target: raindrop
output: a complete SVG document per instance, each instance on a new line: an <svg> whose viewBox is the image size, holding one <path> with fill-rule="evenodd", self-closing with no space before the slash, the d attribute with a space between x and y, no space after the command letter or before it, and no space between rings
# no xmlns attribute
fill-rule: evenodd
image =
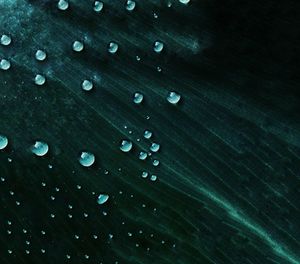
<svg viewBox="0 0 300 264"><path fill-rule="evenodd" d="M95 162L95 158L94 154L87 152L82 152L79 159L80 164L85 167L89 167Z"/></svg>
<svg viewBox="0 0 300 264"><path fill-rule="evenodd" d="M49 148L48 144L44 142L40 141L36 141L34 145L33 145L31 149L34 154L38 156L43 156L48 152Z"/></svg>
<svg viewBox="0 0 300 264"><path fill-rule="evenodd" d="M127 0L126 5L126 9L129 11L133 11L136 5L135 1L129 0Z"/></svg>
<svg viewBox="0 0 300 264"><path fill-rule="evenodd" d="M154 50L156 53L160 53L163 49L164 48L164 44L163 43L159 41L155 41L154 46Z"/></svg>
<svg viewBox="0 0 300 264"><path fill-rule="evenodd" d="M139 154L139 159L141 160L145 160L147 157L148 156L146 152L141 151Z"/></svg>
<svg viewBox="0 0 300 264"><path fill-rule="evenodd" d="M143 177L141 178L147 178L148 176L148 172L143 171L141 176Z"/></svg>
<svg viewBox="0 0 300 264"><path fill-rule="evenodd" d="M114 54L117 52L118 48L118 44L114 42L110 42L109 45L108 49L109 53Z"/></svg>
<svg viewBox="0 0 300 264"><path fill-rule="evenodd" d="M35 77L35 84L40 86L44 84L46 82L46 78L43 76L39 74L38 73Z"/></svg>
<svg viewBox="0 0 300 264"><path fill-rule="evenodd" d="M160 145L157 143L152 143L150 147L150 149L152 152L156 152L160 149Z"/></svg>
<svg viewBox="0 0 300 264"><path fill-rule="evenodd" d="M170 91L167 97L168 102L172 104L176 104L180 101L181 97L182 96L177 93L173 91L171 93Z"/></svg>
<svg viewBox="0 0 300 264"><path fill-rule="evenodd" d="M81 85L81 86L83 90L88 91L92 90L93 86L93 83L92 82L88 80L84 80Z"/></svg>
<svg viewBox="0 0 300 264"><path fill-rule="evenodd" d="M11 42L11 37L7 35L5 35L5 34L1 36L0 43L4 46L8 46Z"/></svg>
<svg viewBox="0 0 300 264"><path fill-rule="evenodd" d="M105 203L106 203L109 198L109 195L105 194L100 194L97 199L97 203L100 205L104 204Z"/></svg>
<svg viewBox="0 0 300 264"><path fill-rule="evenodd" d="M101 10L102 10L104 5L103 2L99 1L95 1L94 4L94 11L97 12L101 12Z"/></svg>
<svg viewBox="0 0 300 264"><path fill-rule="evenodd" d="M63 10L63 11L67 9L68 9L69 5L68 1L64 0L59 0L58 4L57 5L58 9Z"/></svg>
<svg viewBox="0 0 300 264"><path fill-rule="evenodd" d="M155 175L151 175L150 180L152 181L156 181L157 180L157 176Z"/></svg>
<svg viewBox="0 0 300 264"><path fill-rule="evenodd" d="M121 151L125 152L129 152L132 148L133 145L131 141L127 140L122 140L120 148Z"/></svg>
<svg viewBox="0 0 300 264"><path fill-rule="evenodd" d="M2 135L0 135L0 150L2 150L7 147L8 143L8 138L6 136Z"/></svg>
<svg viewBox="0 0 300 264"><path fill-rule="evenodd" d="M11 63L7 60L5 59L1 59L0 64L1 69L3 70L7 70L11 67Z"/></svg>
<svg viewBox="0 0 300 264"><path fill-rule="evenodd" d="M152 132L148 130L145 130L144 133L144 138L149 139L152 137Z"/></svg>
<svg viewBox="0 0 300 264"><path fill-rule="evenodd" d="M47 55L46 54L45 52L41 50L37 50L36 55L35 53L35 58L39 61L44 61L45 60Z"/></svg>
<svg viewBox="0 0 300 264"><path fill-rule="evenodd" d="M73 46L72 47L75 52L81 52L84 48L84 44L81 42L76 40L76 41L73 42Z"/></svg>
<svg viewBox="0 0 300 264"><path fill-rule="evenodd" d="M138 92L137 91L134 95L134 96L133 100L135 104L140 104L143 100L144 97L142 93Z"/></svg>

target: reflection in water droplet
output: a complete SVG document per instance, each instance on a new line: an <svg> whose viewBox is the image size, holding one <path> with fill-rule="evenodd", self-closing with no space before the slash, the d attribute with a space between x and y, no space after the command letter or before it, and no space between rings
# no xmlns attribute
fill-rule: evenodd
<svg viewBox="0 0 300 264"><path fill-rule="evenodd" d="M97 12L101 12L101 10L102 10L104 5L103 2L99 1L95 1L94 4L94 11Z"/></svg>
<svg viewBox="0 0 300 264"><path fill-rule="evenodd" d="M94 154L93 154L89 152L82 152L79 159L80 164L85 167L90 167L93 163L94 165L95 159L95 158Z"/></svg>
<svg viewBox="0 0 300 264"><path fill-rule="evenodd" d="M144 138L149 139L152 137L152 132L148 130L145 130L144 133Z"/></svg>
<svg viewBox="0 0 300 264"><path fill-rule="evenodd" d="M105 194L100 194L97 199L97 203L100 205L104 204L105 203L106 203L109 198L109 195Z"/></svg>
<svg viewBox="0 0 300 264"><path fill-rule="evenodd" d="M179 0L180 3L185 4L187 4L191 1L189 0Z"/></svg>
<svg viewBox="0 0 300 264"><path fill-rule="evenodd" d="M83 81L81 86L83 90L88 91L92 90L93 86L93 83L92 82L88 80L85 80Z"/></svg>
<svg viewBox="0 0 300 264"><path fill-rule="evenodd" d="M139 159L141 160L145 160L147 157L148 156L146 152L141 151L139 154Z"/></svg>
<svg viewBox="0 0 300 264"><path fill-rule="evenodd" d="M1 150L7 147L8 143L8 138L6 136L2 135L0 135L0 150Z"/></svg>
<svg viewBox="0 0 300 264"><path fill-rule="evenodd" d="M150 149L152 152L156 152L160 149L160 145L157 143L152 143L150 147Z"/></svg>
<svg viewBox="0 0 300 264"><path fill-rule="evenodd" d="M8 46L11 42L11 37L7 35L5 35L5 34L1 36L0 43L4 46Z"/></svg>
<svg viewBox="0 0 300 264"><path fill-rule="evenodd" d="M44 84L46 80L45 77L39 74L38 73L35 77L35 84L38 85L39 85L39 86Z"/></svg>
<svg viewBox="0 0 300 264"><path fill-rule="evenodd" d="M45 52L41 50L37 50L36 55L35 53L35 58L39 61L44 61L45 60L47 55L46 54Z"/></svg>
<svg viewBox="0 0 300 264"><path fill-rule="evenodd" d="M36 141L34 145L32 146L31 150L34 154L38 156L42 156L46 155L49 149L49 147L47 143L40 141Z"/></svg>
<svg viewBox="0 0 300 264"><path fill-rule="evenodd" d="M143 177L141 178L147 178L148 176L148 172L143 171L141 176Z"/></svg>
<svg viewBox="0 0 300 264"><path fill-rule="evenodd" d="M120 148L121 151L125 152L129 152L132 148L133 145L131 141L126 140L122 140Z"/></svg>
<svg viewBox="0 0 300 264"><path fill-rule="evenodd" d="M164 44L163 43L159 41L155 41L154 46L154 50L156 53L160 53L163 49L164 48Z"/></svg>
<svg viewBox="0 0 300 264"><path fill-rule="evenodd" d="M182 96L177 93L173 91L171 93L170 91L167 97L168 102L172 104L176 104L180 101L181 97Z"/></svg>
<svg viewBox="0 0 300 264"><path fill-rule="evenodd" d="M136 5L135 1L131 0L127 0L126 5L126 9L129 11L133 11Z"/></svg>
<svg viewBox="0 0 300 264"><path fill-rule="evenodd" d="M69 5L68 1L64 0L59 0L58 4L57 5L58 9L63 10L64 10L68 9Z"/></svg>
<svg viewBox="0 0 300 264"><path fill-rule="evenodd" d="M133 100L135 104L140 104L142 102L144 97L143 94L139 93L141 92L136 92L134 95L134 99Z"/></svg>
<svg viewBox="0 0 300 264"><path fill-rule="evenodd" d="M157 180L157 176L155 175L151 175L150 180L152 181L156 181Z"/></svg>
<svg viewBox="0 0 300 264"><path fill-rule="evenodd" d="M2 59L0 62L0 66L2 70L7 70L11 67L11 63L7 60L6 59Z"/></svg>
<svg viewBox="0 0 300 264"><path fill-rule="evenodd" d="M108 49L109 53L113 54L117 52L118 48L118 44L114 42L110 42L109 45Z"/></svg>
<svg viewBox="0 0 300 264"><path fill-rule="evenodd" d="M76 41L73 42L73 47L72 45L73 50L77 52L81 52L84 48L84 44L81 42L76 40Z"/></svg>

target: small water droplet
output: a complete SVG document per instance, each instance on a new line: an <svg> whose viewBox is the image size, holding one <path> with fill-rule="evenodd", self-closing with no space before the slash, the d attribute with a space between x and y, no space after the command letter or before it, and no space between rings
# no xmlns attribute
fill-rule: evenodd
<svg viewBox="0 0 300 264"><path fill-rule="evenodd" d="M0 64L1 69L3 70L7 70L11 67L11 63L7 60L5 59L1 59Z"/></svg>
<svg viewBox="0 0 300 264"><path fill-rule="evenodd" d="M6 136L2 135L0 135L0 150L5 149L7 147L8 143L8 138Z"/></svg>
<svg viewBox="0 0 300 264"><path fill-rule="evenodd" d="M147 157L148 156L146 152L141 151L139 154L139 159L141 160L145 160Z"/></svg>
<svg viewBox="0 0 300 264"><path fill-rule="evenodd" d="M180 101L181 97L181 95L173 91L171 93L170 91L167 97L168 102L172 104L176 104Z"/></svg>
<svg viewBox="0 0 300 264"><path fill-rule="evenodd" d="M93 83L92 82L88 80L84 80L81 85L82 89L86 91L89 91L93 89Z"/></svg>
<svg viewBox="0 0 300 264"><path fill-rule="evenodd" d="M80 164L85 167L89 167L95 162L95 158L94 154L93 154L89 152L82 152L79 159Z"/></svg>
<svg viewBox="0 0 300 264"><path fill-rule="evenodd" d="M47 56L45 51L41 50L37 50L36 55L35 53L35 58L39 61L44 61L46 59L46 55Z"/></svg>
<svg viewBox="0 0 300 264"><path fill-rule="evenodd" d="M164 48L164 44L160 41L155 41L154 46L154 50L156 53L160 53L163 49Z"/></svg>
<svg viewBox="0 0 300 264"><path fill-rule="evenodd" d="M84 44L81 42L76 40L76 41L73 42L73 46L72 47L75 52L81 52L84 48Z"/></svg>
<svg viewBox="0 0 300 264"><path fill-rule="evenodd" d="M144 138L149 139L152 137L152 132L148 130L145 130L144 133Z"/></svg>
<svg viewBox="0 0 300 264"><path fill-rule="evenodd" d="M126 5L126 9L129 11L133 11L136 5L135 1L131 0L127 0Z"/></svg>
<svg viewBox="0 0 300 264"><path fill-rule="evenodd" d="M40 141L36 141L34 145L32 146L31 151L37 156L42 156L46 155L49 149L49 147L47 143Z"/></svg>
<svg viewBox="0 0 300 264"><path fill-rule="evenodd" d="M156 181L157 180L157 176L155 175L151 175L150 180L152 181Z"/></svg>
<svg viewBox="0 0 300 264"><path fill-rule="evenodd" d="M58 9L63 10L63 11L67 9L68 9L69 5L68 1L64 0L59 0L58 4L57 5Z"/></svg>
<svg viewBox="0 0 300 264"><path fill-rule="evenodd" d="M150 147L150 150L153 152L157 152L160 148L160 144L156 143L152 143Z"/></svg>
<svg viewBox="0 0 300 264"><path fill-rule="evenodd" d="M10 45L11 41L11 37L7 35L3 34L1 37L0 42L3 46L7 46Z"/></svg>
<svg viewBox="0 0 300 264"><path fill-rule="evenodd" d="M46 79L43 75L37 74L35 77L35 84L40 86L44 84L45 84L46 80Z"/></svg>
<svg viewBox="0 0 300 264"><path fill-rule="evenodd" d="M95 1L94 4L94 11L97 12L101 12L101 10L102 10L104 6L103 2L99 1Z"/></svg>
<svg viewBox="0 0 300 264"><path fill-rule="evenodd" d="M97 203L100 205L104 204L105 203L106 203L109 198L109 195L105 194L100 194L97 199Z"/></svg>
<svg viewBox="0 0 300 264"><path fill-rule="evenodd" d="M114 42L110 42L109 45L108 49L109 53L114 54L118 51L118 44Z"/></svg>
<svg viewBox="0 0 300 264"><path fill-rule="evenodd" d="M122 140L120 148L121 151L125 152L129 152L132 148L133 145L131 141L127 140Z"/></svg>
<svg viewBox="0 0 300 264"><path fill-rule="evenodd" d="M143 177L141 178L147 178L148 176L148 172L143 171L141 176Z"/></svg>
<svg viewBox="0 0 300 264"><path fill-rule="evenodd" d="M138 92L137 91L134 95L134 96L133 100L135 104L139 104L142 103L144 97L142 93Z"/></svg>
<svg viewBox="0 0 300 264"><path fill-rule="evenodd" d="M159 160L153 160L152 164L155 166L158 166L160 164Z"/></svg>

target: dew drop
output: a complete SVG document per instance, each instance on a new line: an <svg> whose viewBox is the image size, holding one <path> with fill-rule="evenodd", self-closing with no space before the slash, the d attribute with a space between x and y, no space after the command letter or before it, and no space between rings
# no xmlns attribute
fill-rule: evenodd
<svg viewBox="0 0 300 264"><path fill-rule="evenodd" d="M82 152L79 159L80 164L85 167L89 167L95 162L95 158L94 154L93 154L89 152Z"/></svg>
<svg viewBox="0 0 300 264"><path fill-rule="evenodd" d="M105 203L106 203L109 198L109 195L105 194L100 194L97 199L97 203L100 205L104 204Z"/></svg>
<svg viewBox="0 0 300 264"><path fill-rule="evenodd" d="M126 5L126 9L129 11L133 11L136 5L135 1L131 0L127 0Z"/></svg>
<svg viewBox="0 0 300 264"><path fill-rule="evenodd" d="M3 70L7 70L11 67L11 63L7 60L5 59L1 59L0 64L1 69Z"/></svg>
<svg viewBox="0 0 300 264"><path fill-rule="evenodd" d="M157 180L157 176L155 175L151 175L150 180L152 181L156 181Z"/></svg>
<svg viewBox="0 0 300 264"><path fill-rule="evenodd" d="M180 101L181 97L181 95L173 91L171 93L170 91L167 97L168 102L172 104L176 104Z"/></svg>
<svg viewBox="0 0 300 264"><path fill-rule="evenodd" d="M57 5L58 9L63 10L63 11L68 9L69 5L68 1L64 0L59 0L58 4Z"/></svg>
<svg viewBox="0 0 300 264"><path fill-rule="evenodd" d="M44 61L45 60L47 55L46 55L45 51L41 50L37 50L36 55L35 53L35 58L39 61Z"/></svg>
<svg viewBox="0 0 300 264"><path fill-rule="evenodd" d="M141 176L143 177L141 178L147 178L148 176L148 172L143 171Z"/></svg>
<svg viewBox="0 0 300 264"><path fill-rule="evenodd" d="M33 153L37 156L43 156L48 153L49 148L48 144L44 142L40 141L36 141L34 145L33 145L31 149Z"/></svg>
<svg viewBox="0 0 300 264"><path fill-rule="evenodd" d="M2 150L6 148L8 144L8 138L6 136L2 135L0 135L0 150Z"/></svg>
<svg viewBox="0 0 300 264"><path fill-rule="evenodd" d="M76 40L75 42L74 40L72 47L75 52L81 52L84 48L84 44L81 42Z"/></svg>
<svg viewBox="0 0 300 264"><path fill-rule="evenodd" d="M83 90L88 91L92 90L93 86L93 83L92 82L88 80L84 80L81 85L81 86Z"/></svg>
<svg viewBox="0 0 300 264"><path fill-rule="evenodd" d="M153 160L153 163L152 161L153 166L158 166L160 164L159 160Z"/></svg>
<svg viewBox="0 0 300 264"><path fill-rule="evenodd" d="M1 36L0 42L3 46L7 46L10 45L11 41L11 37L7 35L6 36L5 34Z"/></svg>
<svg viewBox="0 0 300 264"><path fill-rule="evenodd" d="M156 152L160 149L160 145L157 143L152 143L150 147L150 149L152 152Z"/></svg>
<svg viewBox="0 0 300 264"><path fill-rule="evenodd" d="M121 151L125 152L129 152L132 148L133 145L131 141L127 140L122 140L120 148Z"/></svg>
<svg viewBox="0 0 300 264"><path fill-rule="evenodd" d="M185 4L187 4L191 1L189 0L179 0L180 3Z"/></svg>
<svg viewBox="0 0 300 264"><path fill-rule="evenodd" d="M138 92L137 91L134 95L134 96L133 100L135 104L139 104L142 103L144 97L142 93Z"/></svg>
<svg viewBox="0 0 300 264"><path fill-rule="evenodd" d="M46 78L43 76L39 74L38 73L35 77L35 84L40 86L44 84L46 82Z"/></svg>
<svg viewBox="0 0 300 264"><path fill-rule="evenodd" d="M114 42L110 42L109 45L108 49L109 53L114 54L118 51L118 44Z"/></svg>
<svg viewBox="0 0 300 264"><path fill-rule="evenodd" d="M97 12L101 12L101 10L102 10L104 6L103 2L99 1L95 1L94 4L94 11Z"/></svg>
<svg viewBox="0 0 300 264"><path fill-rule="evenodd" d="M148 130L145 130L144 133L144 138L149 139L152 137L152 132Z"/></svg>
<svg viewBox="0 0 300 264"><path fill-rule="evenodd" d="M145 160L147 157L148 156L146 152L141 151L139 154L139 159L141 160Z"/></svg>
<svg viewBox="0 0 300 264"><path fill-rule="evenodd" d="M154 50L156 53L160 53L163 49L164 48L164 44L163 43L159 41L155 41L154 46Z"/></svg>

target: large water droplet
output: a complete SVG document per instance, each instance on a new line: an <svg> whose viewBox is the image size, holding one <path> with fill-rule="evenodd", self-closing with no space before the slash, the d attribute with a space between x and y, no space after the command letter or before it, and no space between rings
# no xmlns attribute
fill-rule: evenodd
<svg viewBox="0 0 300 264"><path fill-rule="evenodd" d="M35 58L39 61L44 61L46 59L46 55L47 56L45 51L41 50L37 50L36 55L35 53Z"/></svg>
<svg viewBox="0 0 300 264"><path fill-rule="evenodd" d="M143 94L139 93L141 92L136 92L134 95L134 96L133 100L135 104L140 104L143 100L144 97Z"/></svg>
<svg viewBox="0 0 300 264"><path fill-rule="evenodd" d="M63 10L63 11L67 9L68 9L69 5L68 1L64 0L59 0L58 4L57 5L58 9Z"/></svg>
<svg viewBox="0 0 300 264"><path fill-rule="evenodd" d="M147 158L148 154L145 152L141 151L139 154L139 158L140 160L144 160Z"/></svg>
<svg viewBox="0 0 300 264"><path fill-rule="evenodd" d="M1 36L0 43L4 46L8 46L11 42L11 37L7 35L5 35L5 34Z"/></svg>
<svg viewBox="0 0 300 264"><path fill-rule="evenodd" d="M35 84L40 86L44 84L46 82L46 78L43 76L39 74L38 73L35 77Z"/></svg>
<svg viewBox="0 0 300 264"><path fill-rule="evenodd" d="M108 49L109 53L113 54L117 52L118 48L118 44L114 42L110 42L109 45Z"/></svg>
<svg viewBox="0 0 300 264"><path fill-rule="evenodd" d="M94 11L97 12L101 12L101 10L102 10L104 5L103 2L99 1L95 1L94 4Z"/></svg>
<svg viewBox="0 0 300 264"><path fill-rule="evenodd" d="M2 70L7 70L11 67L11 63L7 60L6 59L2 59L0 62L0 66Z"/></svg>
<svg viewBox="0 0 300 264"><path fill-rule="evenodd" d="M180 3L185 4L187 4L191 1L189 0L179 0Z"/></svg>
<svg viewBox="0 0 300 264"><path fill-rule="evenodd" d="M152 161L153 166L158 166L160 164L159 160L153 160L153 163Z"/></svg>
<svg viewBox="0 0 300 264"><path fill-rule="evenodd" d="M94 154L93 154L89 152L82 152L79 159L80 164L85 167L89 167L95 162L95 158Z"/></svg>
<svg viewBox="0 0 300 264"><path fill-rule="evenodd" d="M34 145L33 145L31 149L34 154L38 156L43 156L48 153L49 148L48 144L44 142L40 141L36 141Z"/></svg>
<svg viewBox="0 0 300 264"><path fill-rule="evenodd" d="M157 180L157 176L155 175L151 175L150 180L152 181L156 181Z"/></svg>
<svg viewBox="0 0 300 264"><path fill-rule="evenodd" d="M83 90L88 91L92 90L93 86L93 83L92 82L88 80L84 80L81 85L81 86Z"/></svg>
<svg viewBox="0 0 300 264"><path fill-rule="evenodd" d="M2 135L0 135L0 150L2 150L7 147L8 143L8 138L6 136Z"/></svg>
<svg viewBox="0 0 300 264"><path fill-rule="evenodd" d="M97 203L100 205L101 205L107 202L109 198L109 195L105 194L100 194L97 199Z"/></svg>
<svg viewBox="0 0 300 264"><path fill-rule="evenodd" d="M148 176L148 172L143 171L141 176L143 177L141 178L147 178Z"/></svg>
<svg viewBox="0 0 300 264"><path fill-rule="evenodd" d="M149 139L152 137L152 132L148 130L145 130L144 133L144 138Z"/></svg>
<svg viewBox="0 0 300 264"><path fill-rule="evenodd" d="M131 141L127 140L122 140L120 148L121 151L125 152L129 152L132 148L133 145Z"/></svg>
<svg viewBox="0 0 300 264"><path fill-rule="evenodd" d="M126 5L126 9L129 11L133 11L136 5L135 1L131 0L127 0Z"/></svg>
<svg viewBox="0 0 300 264"><path fill-rule="evenodd" d="M150 149L152 152L156 152L160 149L160 145L157 143L152 143L150 147Z"/></svg>
<svg viewBox="0 0 300 264"><path fill-rule="evenodd" d="M156 53L160 53L163 49L164 48L164 44L163 43L159 41L155 41L154 46L154 50Z"/></svg>
<svg viewBox="0 0 300 264"><path fill-rule="evenodd" d="M172 104L176 104L180 101L181 97L182 96L177 93L173 91L171 93L170 91L167 97L168 102Z"/></svg>
<svg viewBox="0 0 300 264"><path fill-rule="evenodd" d="M84 48L84 44L81 42L76 40L76 41L73 42L73 47L72 45L73 50L77 52L81 52Z"/></svg>

